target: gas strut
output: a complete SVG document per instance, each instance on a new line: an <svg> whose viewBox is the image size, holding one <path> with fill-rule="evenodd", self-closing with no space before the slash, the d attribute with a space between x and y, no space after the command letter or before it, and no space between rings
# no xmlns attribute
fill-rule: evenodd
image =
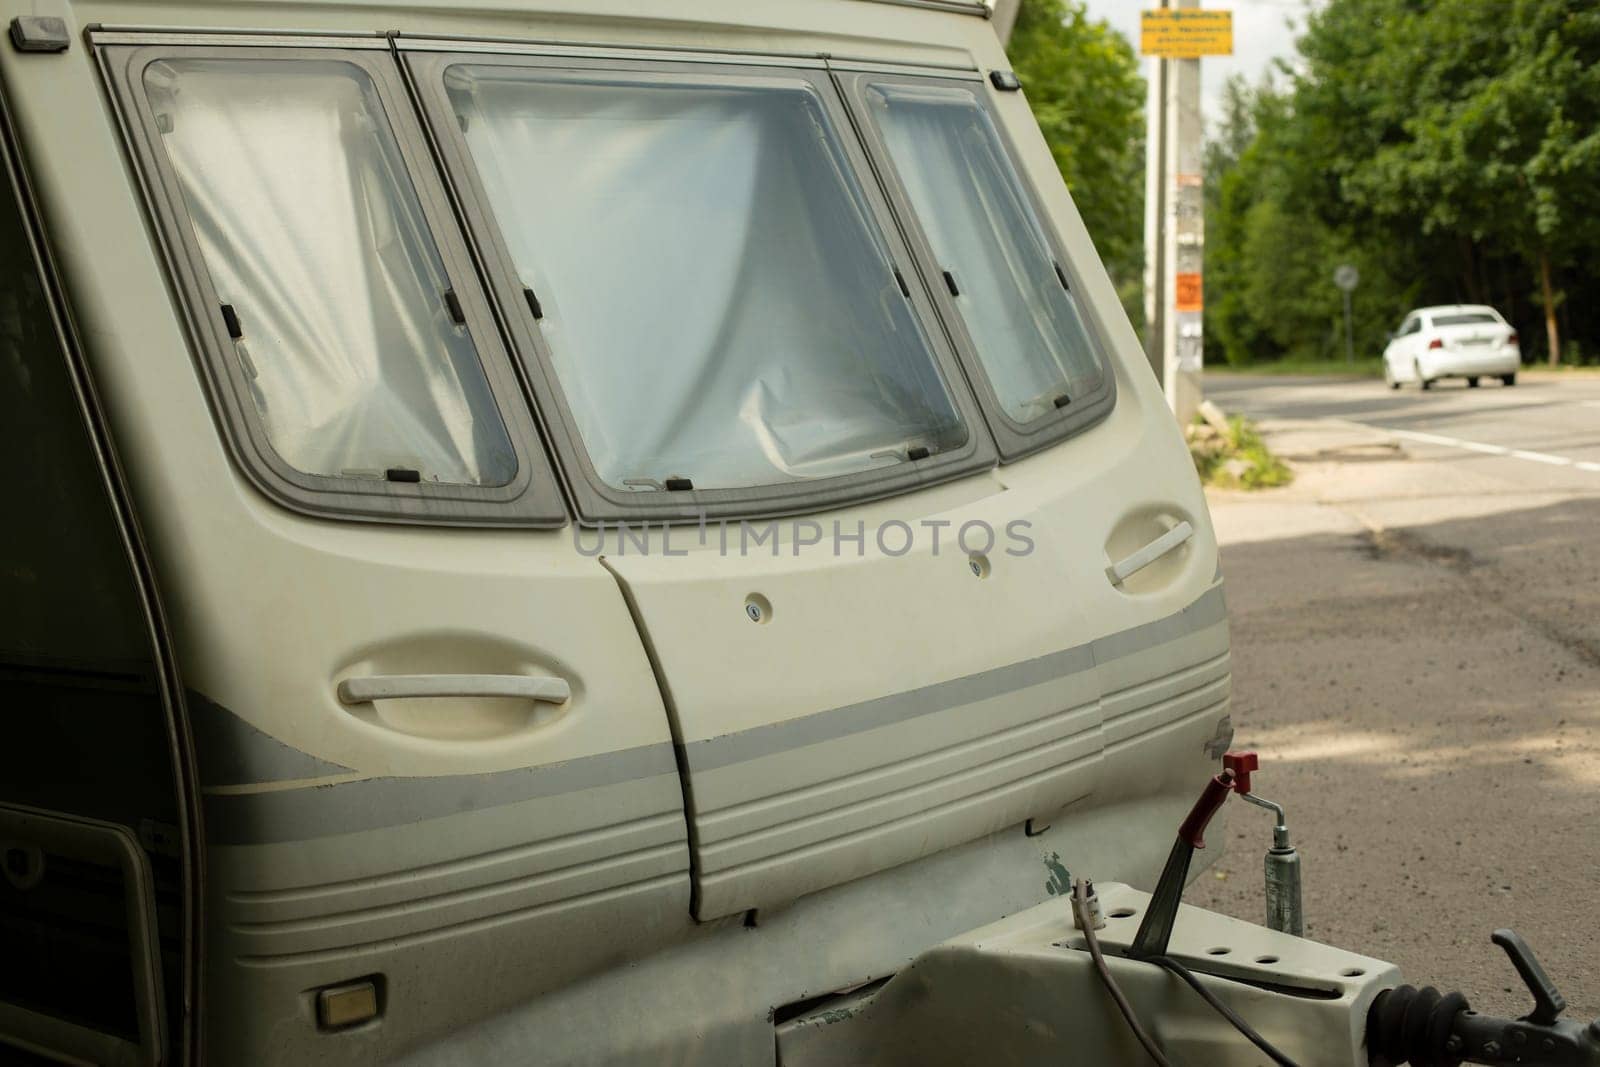
<svg viewBox="0 0 1600 1067"><path fill-rule="evenodd" d="M1600 1064L1600 1019L1587 1024L1560 1017L1567 1004L1526 943L1512 929L1496 930L1491 937L1507 954L1535 1002L1534 1011L1516 1020L1485 1016L1472 1011L1461 993L1441 994L1432 986L1419 989L1406 985L1379 993L1368 1011L1366 1031L1370 1067L1456 1067L1465 1062L1480 1064L1517 1064L1526 1067L1595 1067Z"/></svg>
<svg viewBox="0 0 1600 1067"><path fill-rule="evenodd" d="M1224 754L1223 760L1225 768L1232 771L1234 779L1233 790L1245 801L1273 812L1276 817L1273 833L1273 844L1265 856L1265 893L1268 928L1300 937L1304 933L1301 866L1297 851L1290 841L1284 810L1281 805L1252 793L1250 774L1259 768L1259 759L1254 751Z"/></svg>

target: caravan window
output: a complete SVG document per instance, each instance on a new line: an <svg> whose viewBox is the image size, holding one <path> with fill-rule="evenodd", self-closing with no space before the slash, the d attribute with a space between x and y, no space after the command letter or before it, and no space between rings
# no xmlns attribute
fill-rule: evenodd
<svg viewBox="0 0 1600 1067"><path fill-rule="evenodd" d="M254 405L275 451L297 471L324 476L383 478L388 470L414 471L420 481L502 486L516 472L516 460L471 339L450 313L449 283L371 79L357 66L335 61L256 61L176 59L150 64L143 77L217 297L222 304Z"/></svg>
<svg viewBox="0 0 1600 1067"><path fill-rule="evenodd" d="M924 238L933 283L968 336L970 352L986 380L1000 415L1025 434L1109 400L1105 363L1083 305L1070 289L1067 263L1051 242L976 85L858 75L855 99L868 118L869 133L892 167L905 205Z"/></svg>
<svg viewBox="0 0 1600 1067"><path fill-rule="evenodd" d="M383 52L296 47L155 44L106 48L102 53L146 183L149 203L225 441L243 473L269 497L296 510L320 516L447 524L557 526L567 520L559 485L538 442L537 429L396 66Z"/></svg>
<svg viewBox="0 0 1600 1067"><path fill-rule="evenodd" d="M467 63L443 71L445 96L520 286L524 288L563 403L599 484L642 500L661 488L732 489L794 485L899 468L913 478L934 459L969 446L970 431L826 101L826 82L771 73L735 77Z"/></svg>

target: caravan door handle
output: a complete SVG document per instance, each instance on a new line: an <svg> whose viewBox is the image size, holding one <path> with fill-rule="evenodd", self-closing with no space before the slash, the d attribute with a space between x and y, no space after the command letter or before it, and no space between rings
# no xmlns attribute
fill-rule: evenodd
<svg viewBox="0 0 1600 1067"><path fill-rule="evenodd" d="M522 698L542 703L563 704L571 698L571 686L564 678L543 676L476 674L420 674L416 675L384 675L345 679L337 685L337 698L346 706L392 699L471 697Z"/></svg>
<svg viewBox="0 0 1600 1067"><path fill-rule="evenodd" d="M1169 530L1143 547L1107 567L1106 573L1113 585L1118 585L1190 540L1194 534L1194 527L1186 520L1181 520Z"/></svg>

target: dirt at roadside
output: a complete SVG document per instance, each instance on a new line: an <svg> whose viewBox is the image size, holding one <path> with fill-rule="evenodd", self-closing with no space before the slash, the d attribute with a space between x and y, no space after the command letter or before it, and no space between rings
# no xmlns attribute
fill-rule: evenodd
<svg viewBox="0 0 1600 1067"><path fill-rule="evenodd" d="M1479 1011L1522 1015L1531 1004L1489 932L1513 926L1529 941L1579 1017L1600 1012L1600 489L1519 484L1518 468L1408 451L1379 435L1302 423L1266 423L1267 442L1297 468L1294 487L1253 493L1214 492L1210 501L1221 541L1232 628L1236 745L1261 751L1260 793L1285 805L1305 865L1307 936L1396 962L1411 982L1462 990ZM1191 888L1188 901L1258 922L1263 918L1261 856L1270 841L1270 815L1239 805L1230 812L1228 853Z"/></svg>

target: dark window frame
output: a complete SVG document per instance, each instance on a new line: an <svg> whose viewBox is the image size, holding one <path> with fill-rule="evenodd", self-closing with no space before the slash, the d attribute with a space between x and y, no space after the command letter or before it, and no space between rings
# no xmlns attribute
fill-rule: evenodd
<svg viewBox="0 0 1600 1067"><path fill-rule="evenodd" d="M413 49L402 39L398 46L429 129L439 146L442 165L459 195L468 231L483 254L492 288L506 315L514 349L524 355L523 364L581 524L637 520L681 522L723 518L763 518L817 512L894 496L992 468L999 459L984 412L970 392L966 374L927 295L920 286L911 286L912 316L926 336L934 362L968 434L964 446L919 460L835 477L746 488L644 492L620 491L602 482L591 463L539 327L526 302L514 262L448 98L443 74L453 65L504 66L534 71L622 73L667 85L685 79L751 83L777 78L806 85L815 93L850 164L892 263L906 273L917 271L914 257L870 164L845 103L820 60L787 59L781 64L738 62L738 57L702 56L663 60L605 56L548 56L534 51L446 48L427 43Z"/></svg>
<svg viewBox="0 0 1600 1067"><path fill-rule="evenodd" d="M1018 161L1020 157L1002 119L991 101L992 89L980 73L888 71L853 65L831 71L851 114L852 122L914 251L922 286L930 295L961 359L1004 461L1012 461L1053 446L1100 423L1111 413L1116 401L1115 349L1092 301L1083 298L1082 275L1049 221L1036 186ZM1001 153L1017 181L1018 189L1080 313L1101 374L1099 384L1061 408L1026 423L1019 423L1004 410L989 380L968 327L944 281L942 271L881 133L871 118L866 99L869 86L880 84L967 89L995 131Z"/></svg>
<svg viewBox="0 0 1600 1067"><path fill-rule="evenodd" d="M111 92L148 212L223 440L240 471L267 497L292 510L315 516L391 523L559 528L570 521L557 476L540 444L542 438L467 242L454 217L450 198L387 42L379 38L327 39L309 45L305 37L223 39L213 36L164 34L159 41L96 43L96 55ZM276 452L254 407L177 176L163 148L142 75L150 63L178 58L349 62L371 78L443 268L457 300L518 468L503 486L391 481L311 474L294 469Z"/></svg>

